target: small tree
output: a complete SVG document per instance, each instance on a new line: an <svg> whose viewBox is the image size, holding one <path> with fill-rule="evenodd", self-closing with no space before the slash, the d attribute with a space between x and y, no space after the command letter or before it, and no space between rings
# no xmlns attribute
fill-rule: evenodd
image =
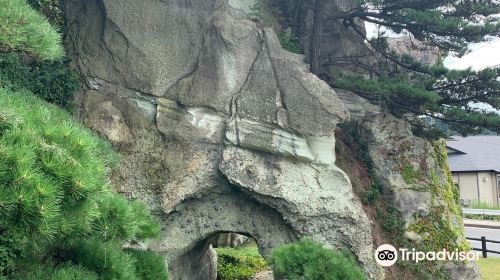
<svg viewBox="0 0 500 280"><path fill-rule="evenodd" d="M82 275L76 279L86 279L90 274L106 279L147 279L145 271L154 271L159 279L167 279L167 274L163 258L141 251L126 251L121 247L129 240L139 241L159 235L159 225L143 204L129 201L113 192L107 183L107 173L117 162L117 156L106 143L72 120L66 112L37 98L28 91L15 92L0 88L0 275L12 279L23 279L31 277L41 279L75 279L72 275Z"/></svg>
<svg viewBox="0 0 500 280"><path fill-rule="evenodd" d="M304 238L296 243L280 247L273 252L270 263L273 270L274 275L276 279L281 279L296 280L300 279L319 280L357 280L366 279L360 268L350 253L333 251L325 248L321 245L310 240Z"/></svg>

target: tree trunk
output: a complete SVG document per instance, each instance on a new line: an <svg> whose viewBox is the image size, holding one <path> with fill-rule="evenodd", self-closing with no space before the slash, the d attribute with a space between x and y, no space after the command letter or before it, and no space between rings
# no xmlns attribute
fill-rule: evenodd
<svg viewBox="0 0 500 280"><path fill-rule="evenodd" d="M320 75L321 73L321 63L320 59L321 55L321 44L322 38L321 38L323 31L323 18L322 16L323 0L316 0L314 4L313 27L311 38L310 49L310 69L313 74Z"/></svg>

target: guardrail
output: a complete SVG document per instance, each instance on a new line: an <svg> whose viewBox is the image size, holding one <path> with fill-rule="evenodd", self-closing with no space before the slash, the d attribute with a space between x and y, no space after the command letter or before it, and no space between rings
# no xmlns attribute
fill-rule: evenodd
<svg viewBox="0 0 500 280"><path fill-rule="evenodd" d="M487 215L496 216L500 216L500 210L479 209L475 209L463 208L463 213L468 214Z"/></svg>
<svg viewBox="0 0 500 280"><path fill-rule="evenodd" d="M482 253L483 258L487 258L487 253L491 253L500 254L500 252L499 251L489 250L487 248L487 243L491 243L500 244L500 241L490 240L486 239L485 235L480 238L472 238L466 237L467 240L478 241L482 242L481 243L481 248L472 248L472 250L479 251L483 252Z"/></svg>

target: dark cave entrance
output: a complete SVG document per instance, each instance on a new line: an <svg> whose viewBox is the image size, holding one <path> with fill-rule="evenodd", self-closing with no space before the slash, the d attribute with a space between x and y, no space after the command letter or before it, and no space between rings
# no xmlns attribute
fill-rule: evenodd
<svg viewBox="0 0 500 280"><path fill-rule="evenodd" d="M212 234L204 240L197 243L189 252L182 256L177 266L177 271L182 277L181 279L217 280L238 279L252 279L258 274L263 279L271 279L272 272L266 260L259 250L259 246L256 240L248 234L244 233L230 232L217 232ZM179 267L180 263L183 266Z"/></svg>

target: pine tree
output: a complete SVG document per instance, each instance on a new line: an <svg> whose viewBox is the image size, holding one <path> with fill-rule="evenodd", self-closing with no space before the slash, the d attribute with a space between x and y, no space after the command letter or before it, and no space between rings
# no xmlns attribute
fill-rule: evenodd
<svg viewBox="0 0 500 280"><path fill-rule="evenodd" d="M478 103L485 104L496 110L500 109L500 69L496 67L479 71L467 70L450 70L444 67L440 56L434 65L426 65L407 55L398 53L391 49L383 32L375 39L368 39L365 33L356 22L362 21L374 23L396 33L404 33L428 46L438 48L440 54L453 54L461 56L467 53L469 43L483 42L492 36L500 36L500 24L499 20L500 6L497 1L434 1L369 0L361 2L358 8L335 16L367 42L372 55L378 58L379 62L371 65L370 80L364 79L357 76L339 74L331 81L334 86L351 90L360 95L379 104L395 115L412 123L414 131L423 136L434 138L445 135L432 124L436 122L447 124L449 128L463 135L480 133L485 129L500 133L500 115L496 111L477 108Z"/></svg>
<svg viewBox="0 0 500 280"><path fill-rule="evenodd" d="M321 280L361 280L366 279L364 274L351 253L346 251L336 251L325 248L320 244L305 238L301 238L298 242L278 247L273 253L270 262L275 279L298 279Z"/></svg>
<svg viewBox="0 0 500 280"><path fill-rule="evenodd" d="M437 121L464 135L480 133L485 129L500 133L500 117L497 112L478 109L477 104L485 104L496 110L500 108L499 76L500 70L496 67L478 71L469 69L461 71L445 69L440 58L435 65L425 65L409 55L398 53L390 48L387 39L387 35L382 28L400 34L404 34L428 47L437 48L442 57L450 53L459 56L466 54L470 43L478 43L500 35L500 3L495 0L362 0L354 1L354 8L332 14L325 14L323 7L325 0L280 0L276 3L291 26L299 24L298 10L309 8L314 15L309 55L311 64L311 71L324 79L333 86L350 90L378 104L393 114L412 123L414 130L424 136L434 138L444 135L432 124ZM321 53L324 49L318 39L323 29L322 23L336 21L342 24L367 44L367 48L358 54L340 57L330 54ZM378 38L368 38L363 26L363 22L373 23L381 27ZM357 70L330 73L331 65L349 66ZM319 57L328 57L329 61L321 61Z"/></svg>
<svg viewBox="0 0 500 280"><path fill-rule="evenodd" d="M67 112L40 99L24 87L12 87L14 81L0 81L0 279L53 279L58 280L81 279L168 279L164 258L148 251L124 248L124 244L141 242L159 235L159 222L149 212L145 205L127 200L114 192L108 184L108 173L118 162L118 157L107 143L73 120ZM24 0L0 0L0 52L25 52L38 59L59 59L63 54L59 35L42 16L32 10ZM0 79L8 79L12 75L0 75Z"/></svg>
<svg viewBox="0 0 500 280"><path fill-rule="evenodd" d="M0 52L15 51L22 51L41 59L47 59L51 60L60 58L65 54L61 45L61 36L50 24L45 18L34 10L26 1L20 0L0 0L0 36Z"/></svg>
<svg viewBox="0 0 500 280"><path fill-rule="evenodd" d="M95 275L101 279L149 279L144 271L156 271L160 279L167 279L163 258L143 251L130 252L121 247L130 240L139 241L158 236L159 224L142 203L131 202L115 193L107 184L107 172L117 163L117 157L106 143L72 120L67 113L53 105L48 104L26 91L14 92L0 88L0 275L15 279L35 278L42 279L76 279L62 277L66 275ZM148 257L141 256L148 253Z"/></svg>

